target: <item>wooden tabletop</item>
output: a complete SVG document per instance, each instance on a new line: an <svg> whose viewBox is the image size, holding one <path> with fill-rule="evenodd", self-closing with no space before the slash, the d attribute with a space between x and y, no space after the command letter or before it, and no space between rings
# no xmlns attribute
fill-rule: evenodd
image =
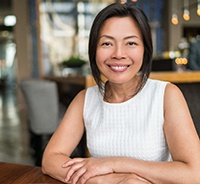
<svg viewBox="0 0 200 184"><path fill-rule="evenodd" d="M0 162L0 183L3 184L22 184L41 183L49 183L59 184L63 183L59 181L52 178L48 176L43 174L40 167L23 165L7 163L4 163Z"/></svg>

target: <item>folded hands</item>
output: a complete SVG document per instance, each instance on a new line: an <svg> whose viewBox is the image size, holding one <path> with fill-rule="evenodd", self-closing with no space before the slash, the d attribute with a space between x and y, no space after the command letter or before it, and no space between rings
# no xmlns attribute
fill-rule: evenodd
<svg viewBox="0 0 200 184"><path fill-rule="evenodd" d="M116 173L112 167L112 158L75 158L65 162L62 166L63 168L67 168L69 169L67 173L66 174L65 181L66 183L75 184L103 184L101 183L108 184L127 184L131 183L131 184L135 183L140 184L148 184L152 183L139 176L133 173Z"/></svg>

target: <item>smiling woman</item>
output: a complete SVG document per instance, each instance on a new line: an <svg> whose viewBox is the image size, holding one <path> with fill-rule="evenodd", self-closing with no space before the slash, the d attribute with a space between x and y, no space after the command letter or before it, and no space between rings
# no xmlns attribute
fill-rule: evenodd
<svg viewBox="0 0 200 184"><path fill-rule="evenodd" d="M142 10L130 3L114 3L103 9L95 18L91 29L89 43L89 56L92 73L95 81L97 85L88 88L80 92L74 99L67 110L63 119L46 148L44 155L42 168L44 173L49 175L66 183L80 184L106 183L141 183L145 184L156 183L199 183L200 179L199 173L200 167L200 145L198 136L185 100L180 90L174 85L168 82L158 80L148 79L152 61L152 43L150 26L146 17ZM87 136L87 145L91 158L70 158L71 153L77 145L85 131ZM106 83L102 78L107 78Z"/></svg>
<svg viewBox="0 0 200 184"><path fill-rule="evenodd" d="M140 69L141 73L140 72L141 77L137 87L136 94L146 81L149 75L152 61L151 59L153 50L152 45L151 31L148 22L147 18L144 13L137 8L132 13L131 6L127 6L127 9L121 5L121 11L116 17L114 8L109 14L110 9L106 9L103 11L99 12L99 17L97 17L91 29L89 44L89 53L90 63L93 75L96 82L100 89L102 89L102 85L103 83L101 79L101 74L97 66L96 57L99 46L102 41L102 49L112 44L108 42L103 43L102 39L108 39L112 40L113 44L115 44L112 48L116 49L113 53L117 59L117 54L121 54L117 52L123 52L125 48L133 51L134 46L137 48L143 48L141 49L147 48L145 50L146 54L145 54L143 59L142 66ZM119 49L119 44L116 44L116 38L120 39L120 36L125 38L121 38L121 42L123 39L123 47ZM114 24L110 19L116 19L119 18L117 23ZM125 24L122 20L126 19L132 24ZM108 35L101 32L106 27L106 31L108 31ZM111 33L114 35L109 35L109 31L113 31L112 30L116 32ZM105 26L109 24L113 25L112 27ZM114 40L114 37L117 33L117 36ZM129 31L125 29L129 27ZM123 34L125 31L127 35ZM128 4L124 4L125 7ZM101 14L104 12L105 15ZM126 63L127 65L131 63ZM123 56L118 56L121 57Z"/></svg>

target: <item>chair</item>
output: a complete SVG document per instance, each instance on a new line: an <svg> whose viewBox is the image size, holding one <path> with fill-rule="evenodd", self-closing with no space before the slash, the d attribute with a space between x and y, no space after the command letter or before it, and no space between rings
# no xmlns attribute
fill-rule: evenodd
<svg viewBox="0 0 200 184"><path fill-rule="evenodd" d="M24 95L25 101L27 106L28 114L28 124L30 132L30 145L33 150L33 154L35 161L35 165L40 166L44 149L50 138L58 126L64 114L65 108L60 108L58 94L57 90L57 86L55 82L39 79L29 79L21 81L21 88Z"/></svg>

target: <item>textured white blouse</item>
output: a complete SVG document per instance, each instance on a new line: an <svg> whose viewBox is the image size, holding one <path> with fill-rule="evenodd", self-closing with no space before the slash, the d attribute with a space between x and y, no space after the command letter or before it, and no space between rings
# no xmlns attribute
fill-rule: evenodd
<svg viewBox="0 0 200 184"><path fill-rule="evenodd" d="M147 83L137 95L125 102L121 103L111 103L105 102L97 86L94 86L87 89L85 98L84 109L84 119L86 131L88 149L92 157L122 156L125 156L143 160L156 161L166 161L170 160L170 154L166 142L163 128L164 122L164 93L167 82L160 81L156 80L148 79Z"/></svg>

